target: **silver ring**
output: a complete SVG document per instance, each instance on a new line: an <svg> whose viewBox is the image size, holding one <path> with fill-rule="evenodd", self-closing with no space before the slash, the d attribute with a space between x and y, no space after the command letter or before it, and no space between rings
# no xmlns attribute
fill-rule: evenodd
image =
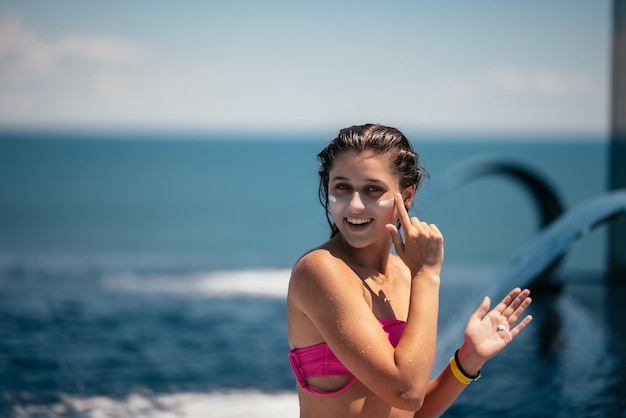
<svg viewBox="0 0 626 418"><path fill-rule="evenodd" d="M497 326L497 331L505 331L506 329L507 328L503 325L501 324Z"/></svg>

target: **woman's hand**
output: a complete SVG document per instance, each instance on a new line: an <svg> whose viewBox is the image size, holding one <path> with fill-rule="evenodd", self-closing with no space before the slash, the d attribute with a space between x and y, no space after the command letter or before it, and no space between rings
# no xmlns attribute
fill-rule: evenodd
<svg viewBox="0 0 626 418"><path fill-rule="evenodd" d="M530 291L526 289L522 290L515 288L493 309L488 312L490 305L490 299L486 296L476 311L470 316L464 333L465 341L459 352L459 361L465 370L472 374L476 373L486 361L496 355L510 343L532 320L532 316L528 315L519 321L532 301L530 297Z"/></svg>
<svg viewBox="0 0 626 418"><path fill-rule="evenodd" d="M386 227L390 233L393 241L396 252L411 271L414 278L420 270L427 269L435 275L439 276L443 259L443 237L436 225L422 222L416 217L410 218L404 204L401 193L397 193L394 198L395 207L398 213L400 224L404 231L404 242L397 226L388 223Z"/></svg>

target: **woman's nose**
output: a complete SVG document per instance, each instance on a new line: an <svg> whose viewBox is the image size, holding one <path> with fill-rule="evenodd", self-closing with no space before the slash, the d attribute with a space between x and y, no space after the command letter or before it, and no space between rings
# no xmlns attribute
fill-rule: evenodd
<svg viewBox="0 0 626 418"><path fill-rule="evenodd" d="M358 192L354 192L350 201L350 207L353 209L361 210L365 208L365 206Z"/></svg>

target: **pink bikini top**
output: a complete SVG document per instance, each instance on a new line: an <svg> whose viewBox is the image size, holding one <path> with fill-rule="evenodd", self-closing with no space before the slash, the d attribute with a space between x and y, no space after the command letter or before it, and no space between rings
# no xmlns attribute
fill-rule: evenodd
<svg viewBox="0 0 626 418"><path fill-rule="evenodd" d="M317 376L328 376L345 375L352 376L352 374L339 360L330 349L325 341L312 346L293 349L289 351L289 358L292 369L301 387L314 394L322 396L336 395L346 390L357 380L355 377L343 387L335 391L329 392L321 392L314 389L309 386L306 381L306 377ZM393 346L396 347L401 337L406 325L404 321L393 319L381 319L379 322L383 328Z"/></svg>

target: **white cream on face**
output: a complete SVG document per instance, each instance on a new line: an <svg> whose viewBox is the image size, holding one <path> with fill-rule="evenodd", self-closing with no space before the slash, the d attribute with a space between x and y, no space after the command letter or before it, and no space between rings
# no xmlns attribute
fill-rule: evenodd
<svg viewBox="0 0 626 418"><path fill-rule="evenodd" d="M379 207L385 207L389 206L394 203L394 198L389 198L391 199L383 200L379 201L378 204Z"/></svg>
<svg viewBox="0 0 626 418"><path fill-rule="evenodd" d="M336 203L337 200L335 196L331 195L329 195L328 200L332 203Z"/></svg>

